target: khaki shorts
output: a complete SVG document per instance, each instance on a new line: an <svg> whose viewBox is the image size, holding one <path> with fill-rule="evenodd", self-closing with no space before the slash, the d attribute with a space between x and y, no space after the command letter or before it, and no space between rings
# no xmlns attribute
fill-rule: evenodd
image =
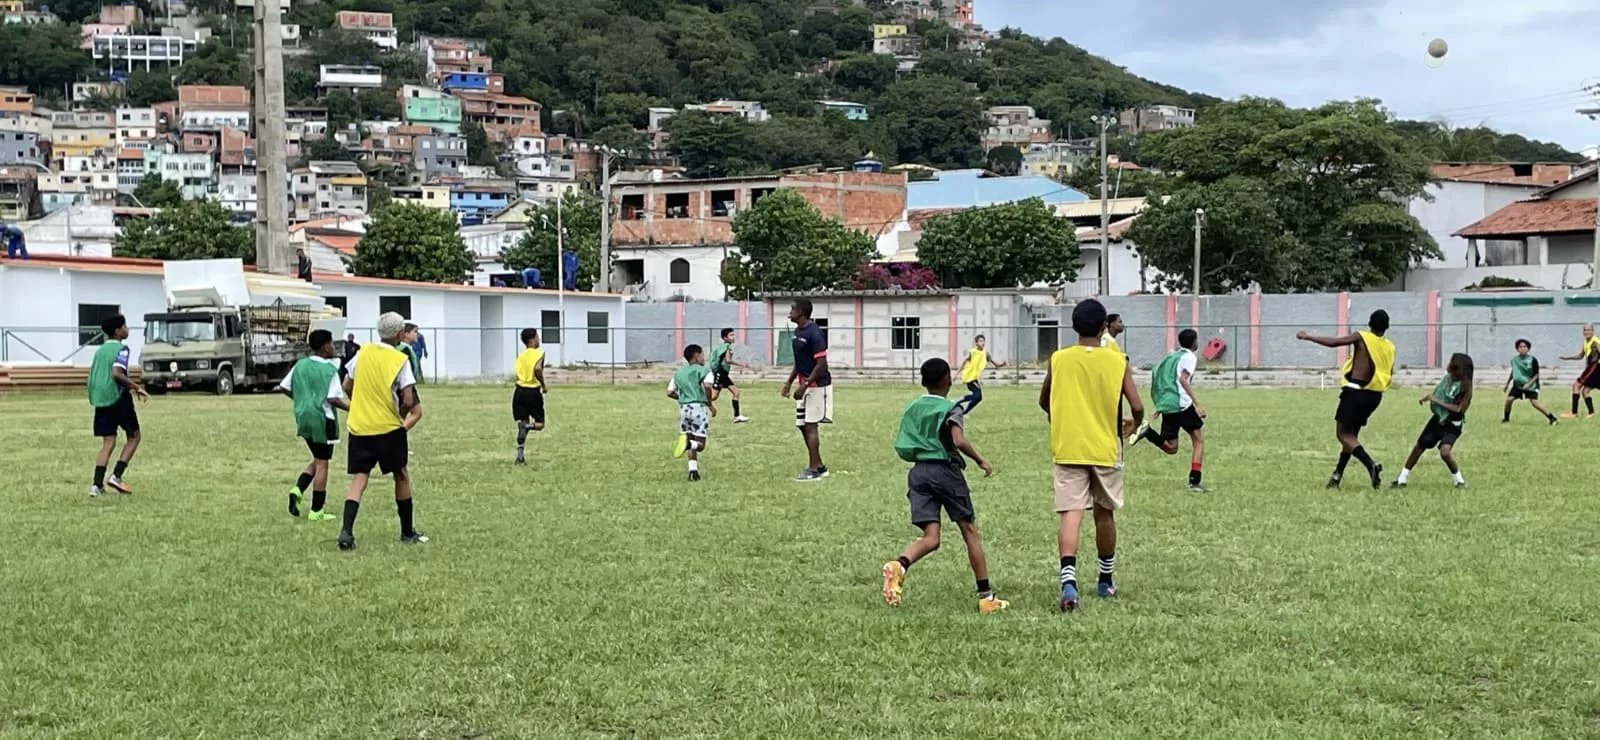
<svg viewBox="0 0 1600 740"><path fill-rule="evenodd" d="M1115 511L1123 507L1123 483L1122 470L1114 467L1104 467L1055 464L1054 469L1054 500L1056 513L1087 510L1096 507Z"/></svg>
<svg viewBox="0 0 1600 740"><path fill-rule="evenodd" d="M823 423L831 423L833 415L833 385L822 387L809 386L796 400L796 427L801 427Z"/></svg>

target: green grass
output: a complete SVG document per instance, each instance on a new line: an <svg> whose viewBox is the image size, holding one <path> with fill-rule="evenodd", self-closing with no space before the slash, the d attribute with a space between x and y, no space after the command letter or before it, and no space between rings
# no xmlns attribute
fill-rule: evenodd
<svg viewBox="0 0 1600 740"><path fill-rule="evenodd" d="M413 440L418 526L434 539L426 548L401 547L387 484L369 491L353 554L335 550L336 526L289 519L283 495L305 460L282 397L164 396L140 408L147 438L127 477L135 497L87 499L95 443L81 396L1 397L0 734L7 737L1066 737L1594 737L1600 734L1600 596L1600 503L1589 475L1597 421L1547 428L1525 404L1507 427L1487 391L1457 450L1473 488L1455 492L1436 457L1425 459L1405 493L1322 489L1334 456L1332 391L1201 391L1209 413L1208 497L1182 491L1186 462L1140 446L1129 461L1116 603L1089 599L1078 615L1056 614L1057 574L1046 433L1031 389L991 388L968 433L996 465L997 477L972 482L994 582L1011 610L981 617L958 536L911 571L904 608L881 605L877 569L909 541L903 467L889 447L908 388L842 386L823 450L835 476L817 485L790 481L805 462L789 406L770 385L748 389L744 427L717 420L702 484L689 486L669 452L677 413L658 387L558 388L549 397L552 428L532 441L529 468L513 468L508 388L456 387L425 391L426 415ZM1366 445L1395 472L1425 419L1411 391L1396 391L1374 421Z"/></svg>

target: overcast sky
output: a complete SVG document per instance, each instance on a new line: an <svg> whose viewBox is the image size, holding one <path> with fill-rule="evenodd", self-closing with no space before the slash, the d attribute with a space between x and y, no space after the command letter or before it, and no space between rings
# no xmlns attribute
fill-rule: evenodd
<svg viewBox="0 0 1600 740"><path fill-rule="evenodd" d="M1308 106L1332 99L1376 96L1403 117L1447 121L1456 126L1485 125L1578 149L1600 143L1600 124L1573 112L1600 102L1581 93L1583 86L1600 82L1600 5L1594 0L975 0L978 21L992 31L1008 25L1045 38L1058 36L1149 79L1226 98L1247 94L1282 99L1293 105ZM1436 36L1449 42L1446 64L1434 70L1422 64L1428 42Z"/></svg>

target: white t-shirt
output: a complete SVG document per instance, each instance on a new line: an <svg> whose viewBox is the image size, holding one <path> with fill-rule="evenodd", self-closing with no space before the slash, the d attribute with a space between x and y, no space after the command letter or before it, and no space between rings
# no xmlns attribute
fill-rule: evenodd
<svg viewBox="0 0 1600 740"><path fill-rule="evenodd" d="M1183 355L1180 359L1175 371L1177 375L1176 379L1179 395L1180 409L1186 409L1193 405L1193 400L1185 390L1182 381L1184 373L1188 373L1190 377L1190 382L1193 383L1197 367L1197 355L1192 351L1185 349Z"/></svg>
<svg viewBox="0 0 1600 740"><path fill-rule="evenodd" d="M414 386L416 382L409 360L402 364L395 378L391 384L392 398L396 411L400 412L401 391L408 387ZM358 356L351 358L345 365L347 376L353 378L356 372Z"/></svg>
<svg viewBox="0 0 1600 740"><path fill-rule="evenodd" d="M326 395L328 399L345 399L340 380L336 371L330 380L330 385ZM292 391L293 367L289 372L279 384L278 389L284 391ZM310 359L332 366L336 369L340 363L336 360L313 355ZM333 420L337 418L333 406L325 401L323 408L326 418Z"/></svg>

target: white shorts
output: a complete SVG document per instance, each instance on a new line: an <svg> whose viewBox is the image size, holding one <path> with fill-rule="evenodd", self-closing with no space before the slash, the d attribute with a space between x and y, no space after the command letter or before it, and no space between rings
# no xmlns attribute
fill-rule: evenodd
<svg viewBox="0 0 1600 740"><path fill-rule="evenodd" d="M680 431L684 434L704 439L709 437L710 418L708 405L699 403L680 405Z"/></svg>
<svg viewBox="0 0 1600 740"><path fill-rule="evenodd" d="M833 411L833 385L823 387L808 386L804 393L796 399L796 426L800 427L822 423L832 423Z"/></svg>

